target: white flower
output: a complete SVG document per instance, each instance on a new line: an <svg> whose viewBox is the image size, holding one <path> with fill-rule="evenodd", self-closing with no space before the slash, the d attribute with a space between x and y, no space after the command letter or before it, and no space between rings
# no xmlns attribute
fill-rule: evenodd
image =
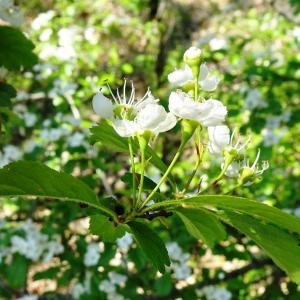
<svg viewBox="0 0 300 300"><path fill-rule="evenodd" d="M122 238L118 238L116 242L118 247L119 248L124 251L128 251L129 248L133 242L132 236L127 232L126 233Z"/></svg>
<svg viewBox="0 0 300 300"><path fill-rule="evenodd" d="M232 163L229 166L225 174L226 176L233 177L239 177L240 182L245 185L248 186L254 183L256 178L260 177L269 167L269 165L268 161L263 161L260 169L258 163L260 155L260 150L258 150L258 152L254 162L251 166L249 160L245 160L247 159L245 157L243 161L236 161Z"/></svg>
<svg viewBox="0 0 300 300"><path fill-rule="evenodd" d="M176 86L181 86L185 84L186 82L191 81L193 80L193 76L192 71L189 66L185 65L186 66L182 69L179 69L174 71L168 75L168 79L170 83Z"/></svg>
<svg viewBox="0 0 300 300"><path fill-rule="evenodd" d="M113 283L115 285L124 286L127 280L127 276L120 274L116 272L113 271L108 273L108 277L110 278L111 283Z"/></svg>
<svg viewBox="0 0 300 300"><path fill-rule="evenodd" d="M163 106L156 104L149 104L139 111L136 117L136 122L141 130L144 131L150 131L156 134L167 131L173 128L176 124L176 120L175 116L171 113L167 113L164 108Z"/></svg>
<svg viewBox="0 0 300 300"><path fill-rule="evenodd" d="M74 134L69 137L68 138L68 143L70 147L76 147L80 146L84 144L84 138L85 138L84 134L83 134L79 132L75 132Z"/></svg>
<svg viewBox="0 0 300 300"><path fill-rule="evenodd" d="M196 290L196 293L198 297L203 297L204 295L206 299L209 300L229 300L233 297L232 296L231 292L230 292L224 288L221 288L213 286L210 285L205 287L200 290Z"/></svg>
<svg viewBox="0 0 300 300"><path fill-rule="evenodd" d="M178 261L180 260L183 253L182 250L179 245L175 242L168 243L166 247L169 255L172 260L176 260Z"/></svg>
<svg viewBox="0 0 300 300"><path fill-rule="evenodd" d="M216 89L219 82L220 81L218 77L210 75L209 71L205 63L203 64L201 64L200 68L199 79L200 85L203 90L206 91L210 92L215 90Z"/></svg>
<svg viewBox="0 0 300 300"><path fill-rule="evenodd" d="M216 154L220 154L225 149L228 151L236 150L235 151L237 155L249 142L251 138L251 137L248 138L245 143L241 144L240 139L239 137L234 145L233 141L235 134L235 129L233 132L230 138L230 132L229 128L225 125L219 125L221 126L209 127L208 126L209 142L209 149L210 153Z"/></svg>
<svg viewBox="0 0 300 300"><path fill-rule="evenodd" d="M202 89L209 92L213 91L216 89L219 82L219 79L215 76L210 75L209 71L205 63L204 63L200 65L199 78L199 83ZM191 81L193 81L193 75L192 71L189 66L185 65L186 66L182 69L176 70L169 74L168 77L169 82L174 85L178 86L182 86L187 83Z"/></svg>
<svg viewBox="0 0 300 300"><path fill-rule="evenodd" d="M183 92L179 91L177 92L172 92L169 97L169 110L175 115L182 118L187 119L196 120L198 115L201 113L201 104L193 100L190 96Z"/></svg>
<svg viewBox="0 0 300 300"><path fill-rule="evenodd" d="M209 127L208 126L209 143L208 148L210 152L211 153L220 154L226 146L228 146L230 142L230 131L227 125L217 125L219 126Z"/></svg>
<svg viewBox="0 0 300 300"><path fill-rule="evenodd" d="M241 170L241 165L240 161L233 161L228 167L225 173L226 176L228 177L235 178L239 176L240 168ZM225 164L222 164L222 169L224 165Z"/></svg>
<svg viewBox="0 0 300 300"><path fill-rule="evenodd" d="M185 93L181 92L171 92L169 99L169 110L175 115L182 118L194 120L200 123L205 126L214 126L221 125L224 121L227 114L227 109L220 101L212 99L207 100L202 103L196 102L189 96Z"/></svg>
<svg viewBox="0 0 300 300"><path fill-rule="evenodd" d="M256 89L253 89L248 92L245 100L245 104L244 105L246 109L251 110L255 109L256 108L265 108L267 105L265 101L262 97L262 95L260 91Z"/></svg>
<svg viewBox="0 0 300 300"><path fill-rule="evenodd" d="M202 103L202 111L200 115L198 116L197 120L203 125L208 127L209 126L216 126L222 124L225 120L225 118L227 114L227 108L218 100L213 99L209 99Z"/></svg>
<svg viewBox="0 0 300 300"><path fill-rule="evenodd" d="M192 272L190 267L186 264L184 263L180 263L182 264L175 264L174 270L176 279L178 280L182 280L187 279L190 275L191 277Z"/></svg>
<svg viewBox="0 0 300 300"><path fill-rule="evenodd" d="M211 49L211 50L216 51L222 49L227 49L228 47L227 40L225 38L221 38L215 37L210 40L209 45Z"/></svg>
<svg viewBox="0 0 300 300"><path fill-rule="evenodd" d="M20 26L23 21L23 15L19 8L16 6L14 4L12 0L1 0L0 3L0 19L6 22L7 22L13 26Z"/></svg>
<svg viewBox="0 0 300 300"><path fill-rule="evenodd" d="M154 134L158 134L169 130L176 125L176 119L174 115L166 112L162 106L156 103L157 102L149 91L149 89L142 99L138 100L135 99L135 90L132 84L132 90L129 98L126 97L126 80L123 89L123 94L121 98L118 89L116 98L110 89L114 103L100 92L95 95L93 99L93 108L97 114L104 118L110 119L114 128L119 135L123 137L128 137L133 136L136 134L142 134L146 131L150 131Z"/></svg>
<svg viewBox="0 0 300 300"><path fill-rule="evenodd" d="M189 48L185 51L184 55L184 59L185 61L192 60L196 60L200 58L201 56L201 50L198 48L194 46L193 46Z"/></svg>
<svg viewBox="0 0 300 300"><path fill-rule="evenodd" d="M97 264L99 260L101 255L100 256L100 252L99 245L96 243L92 243L88 245L87 250L84 256L84 265L90 267L88 266L93 266L97 265Z"/></svg>
<svg viewBox="0 0 300 300"><path fill-rule="evenodd" d="M83 284L82 283L78 283L72 288L71 293L71 294L74 299L77 299L81 297L81 295L85 293L85 288Z"/></svg>
<svg viewBox="0 0 300 300"><path fill-rule="evenodd" d="M115 285L110 281L105 279L105 280L102 281L99 285L99 290L103 291L109 294L114 293L115 293L116 289Z"/></svg>
<svg viewBox="0 0 300 300"><path fill-rule="evenodd" d="M34 30L38 30L43 26L47 24L48 24L49 21L54 17L55 13L53 10L49 10L49 11L40 14L32 21L31 26Z"/></svg>

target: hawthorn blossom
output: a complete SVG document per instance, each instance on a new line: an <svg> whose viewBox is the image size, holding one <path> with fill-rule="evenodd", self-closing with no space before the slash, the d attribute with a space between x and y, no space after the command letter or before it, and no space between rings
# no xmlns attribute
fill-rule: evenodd
<svg viewBox="0 0 300 300"><path fill-rule="evenodd" d="M93 99L93 108L96 113L102 117L108 119L112 122L112 125L118 134L123 137L128 137L133 136L136 134L142 134L146 131L150 131L151 133L156 135L171 129L176 125L176 117L171 113L166 112L163 106L156 103L159 101L154 98L149 89L142 99L136 100L135 95L135 90L133 84L130 98L126 97L126 80L123 87L123 94L121 97L117 89L117 98L112 92L109 87L114 103L100 92L95 95Z"/></svg>
<svg viewBox="0 0 300 300"><path fill-rule="evenodd" d="M175 115L181 118L189 119L197 121L204 126L214 126L221 125L225 120L227 113L227 108L219 101L214 99L210 99L203 102L202 103L194 101L188 94L178 91L180 92L171 92L169 99L169 110Z"/></svg>
<svg viewBox="0 0 300 300"><path fill-rule="evenodd" d="M230 131L227 125L217 125L219 126L208 127L209 144L208 147L210 153L218 154L222 153L223 149L230 144Z"/></svg>
<svg viewBox="0 0 300 300"><path fill-rule="evenodd" d="M231 164L226 171L225 175L229 177L239 177L240 182L245 185L248 186L254 183L255 179L260 177L269 167L269 165L268 161L263 161L261 167L259 167L258 163L260 155L260 150L259 150L254 161L252 165L250 165L250 161L245 159L241 161L236 161L232 163Z"/></svg>
<svg viewBox="0 0 300 300"><path fill-rule="evenodd" d="M225 125L218 125L220 126L208 127L209 143L209 149L210 153L215 154L220 154L225 148L228 152L234 150L236 153L236 155L248 144L251 138L251 137L248 138L245 143L241 144L239 137L234 145L233 141L235 134L235 129L233 132L231 136L230 137L230 132L229 128Z"/></svg>
<svg viewBox="0 0 300 300"><path fill-rule="evenodd" d="M200 85L203 90L209 92L214 91L217 87L219 81L218 77L214 76L211 75L208 68L205 63L204 63L200 65L199 76L198 80ZM191 68L187 65L185 65L183 69L179 69L174 71L168 75L168 79L171 84L178 86L182 86L189 82L193 81L193 74Z"/></svg>

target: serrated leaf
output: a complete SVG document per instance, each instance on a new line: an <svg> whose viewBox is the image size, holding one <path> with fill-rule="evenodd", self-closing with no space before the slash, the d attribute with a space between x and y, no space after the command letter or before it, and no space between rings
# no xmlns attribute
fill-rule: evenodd
<svg viewBox="0 0 300 300"><path fill-rule="evenodd" d="M144 182L143 189L148 191L152 190L156 187L156 183L149 178L145 176L144 177ZM129 187L132 187L133 178L133 174L129 172L126 172L121 178L122 181L126 183ZM136 174L136 181L139 182L140 180L141 175L137 173Z"/></svg>
<svg viewBox="0 0 300 300"><path fill-rule="evenodd" d="M89 229L92 234L100 236L101 239L105 242L114 242L117 238L121 238L125 233L126 228L125 225L120 225L116 226L113 222L109 220L109 218L103 215L94 215L90 216L90 222Z"/></svg>
<svg viewBox="0 0 300 300"><path fill-rule="evenodd" d="M191 235L197 239L203 240L210 248L213 248L216 242L223 240L226 236L226 232L223 226L217 218L210 212L204 209L179 208L175 210L176 213L184 223L187 230Z"/></svg>
<svg viewBox="0 0 300 300"><path fill-rule="evenodd" d="M99 209L109 214L115 215L111 210L100 204L95 193L84 183L78 179L66 173L56 171L38 162L26 161L18 161L10 164L1 169L0 170L0 196L33 196L70 201L80 202Z"/></svg>
<svg viewBox="0 0 300 300"><path fill-rule="evenodd" d="M224 216L222 218L228 223L255 241L272 259L275 263L287 273L292 280L299 284L300 282L300 249L299 242L293 235L289 234L282 229L274 225L264 223L250 216L236 212L225 210Z"/></svg>
<svg viewBox="0 0 300 300"><path fill-rule="evenodd" d="M91 134L90 141L91 143L102 142L104 146L114 151L119 152L129 152L127 139L119 136L111 126L107 122L103 121L96 126L95 126L90 129ZM150 162L164 173L167 169L167 167L164 163L157 155L153 149L148 145L145 150L145 154L146 160L151 158ZM139 150L139 146L137 141L133 141L133 151L137 154Z"/></svg>
<svg viewBox="0 0 300 300"><path fill-rule="evenodd" d="M254 217L274 224L278 226L286 229L300 234L300 219L292 215L286 213L277 208L261 203L257 201L251 200L244 198L232 196L207 195L206 195L183 199L182 202L186 205L191 206L211 208L215 209L216 208L231 210L236 212L240 212Z"/></svg>
<svg viewBox="0 0 300 300"><path fill-rule="evenodd" d="M34 49L34 45L21 31L16 28L7 26L0 26L0 37L1 35L0 44L0 66L3 66L9 70L20 70L21 67L28 68L32 66L37 63L37 56L31 51Z"/></svg>
<svg viewBox="0 0 300 300"><path fill-rule="evenodd" d="M0 83L0 106L5 107L10 107L11 105L11 99L15 97L16 95L16 90L11 85L1 82Z"/></svg>
<svg viewBox="0 0 300 300"><path fill-rule="evenodd" d="M155 267L157 269L163 274L165 270L165 265L169 266L170 262L167 250L164 243L156 233L145 224L140 222L132 221L128 223L128 224L132 232L137 243L142 249L145 254Z"/></svg>

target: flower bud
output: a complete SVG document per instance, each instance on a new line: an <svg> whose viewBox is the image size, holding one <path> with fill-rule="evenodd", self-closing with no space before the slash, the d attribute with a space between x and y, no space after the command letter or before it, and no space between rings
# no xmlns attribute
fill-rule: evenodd
<svg viewBox="0 0 300 300"><path fill-rule="evenodd" d="M239 155L238 150L234 148L230 147L223 149L224 161L224 165L229 166Z"/></svg>
<svg viewBox="0 0 300 300"><path fill-rule="evenodd" d="M196 65L198 67L200 66L201 60L201 51L199 48L195 47L191 47L185 51L184 56L184 62L192 68L192 67Z"/></svg>
<svg viewBox="0 0 300 300"><path fill-rule="evenodd" d="M240 176L239 180L241 184L247 184L247 183L252 181L254 177L255 173L255 171L253 169L246 166L246 167L241 168L240 172Z"/></svg>
<svg viewBox="0 0 300 300"><path fill-rule="evenodd" d="M184 119L182 121L182 144L186 144L188 141L193 135L197 127L201 125L197 122L192 120Z"/></svg>

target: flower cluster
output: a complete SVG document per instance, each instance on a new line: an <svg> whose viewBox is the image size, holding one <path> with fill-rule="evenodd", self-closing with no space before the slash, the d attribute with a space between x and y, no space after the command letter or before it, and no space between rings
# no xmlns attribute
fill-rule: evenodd
<svg viewBox="0 0 300 300"><path fill-rule="evenodd" d="M222 287L217 287L210 285L211 286L207 286L200 290L197 290L197 296L202 298L205 297L205 299L210 300L229 300L232 298L232 294L226 289Z"/></svg>
<svg viewBox="0 0 300 300"><path fill-rule="evenodd" d="M167 248L170 258L172 262L170 266L174 273L175 278L178 280L184 280L191 276L192 275L192 271L190 267L189 267L187 263L190 257L190 253L184 253L180 247L176 242L172 242L168 244L167 243Z"/></svg>
<svg viewBox="0 0 300 300"><path fill-rule="evenodd" d="M202 54L200 49L195 47L190 47L184 54L184 59L185 65L183 69L176 70L169 74L168 78L171 84L181 88L170 93L169 100L169 112L166 112L163 106L159 105L149 90L142 98L137 100L135 94L133 83L130 98L126 94L126 80L124 84L122 95L117 91L116 97L108 86L112 99L108 99L102 92L98 92L93 99L93 106L94 110L99 116L108 120L119 135L123 137L147 136L147 142L150 137L169 130L173 128L178 120L185 120L184 127L188 123L190 133L189 138L198 129L198 137L203 127L207 128L208 136L209 140L208 147L210 153L223 157L222 170L217 180L221 179L225 175L232 177L239 177L239 184L250 184L268 168L268 164L264 162L261 168L258 167L259 151L254 163L250 166L248 158L241 159L241 150L245 148L250 139L241 145L239 137L234 144L234 131L230 136L230 129L225 123L227 112L227 108L221 101L211 98L205 99L203 93L208 92L213 92L217 87L220 80L215 76L211 74L206 64L202 62ZM194 140L199 148L200 146L200 140Z"/></svg>
<svg viewBox="0 0 300 300"><path fill-rule="evenodd" d="M17 234L12 235L10 242L10 247L6 247L1 249L0 257L5 258L9 260L14 253L18 253L27 258L35 262L36 262L42 259L43 262L50 262L55 255L61 254L64 250L63 246L58 239L49 239L48 235L42 233L32 221L33 220L28 219L28 220L19 225L18 229L25 233L25 236L21 236Z"/></svg>

